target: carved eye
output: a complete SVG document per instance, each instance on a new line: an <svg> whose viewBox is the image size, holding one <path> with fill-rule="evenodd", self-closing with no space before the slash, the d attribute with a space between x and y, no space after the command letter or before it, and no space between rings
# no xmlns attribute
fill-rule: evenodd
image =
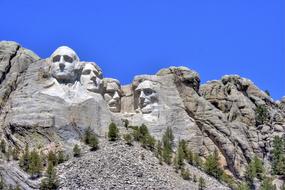
<svg viewBox="0 0 285 190"><path fill-rule="evenodd" d="M67 55L63 55L65 61L71 63L73 62L73 58Z"/></svg>
<svg viewBox="0 0 285 190"><path fill-rule="evenodd" d="M151 95L152 94L152 90L150 89L145 89L144 91L145 95Z"/></svg>
<svg viewBox="0 0 285 190"><path fill-rule="evenodd" d="M55 62L59 62L61 57L62 56L58 55L54 57L53 57L52 61Z"/></svg>
<svg viewBox="0 0 285 190"><path fill-rule="evenodd" d="M115 93L114 91L112 92L106 92L112 97L113 97Z"/></svg>
<svg viewBox="0 0 285 190"><path fill-rule="evenodd" d="M89 75L91 71L92 70L85 70L81 73L84 75Z"/></svg>

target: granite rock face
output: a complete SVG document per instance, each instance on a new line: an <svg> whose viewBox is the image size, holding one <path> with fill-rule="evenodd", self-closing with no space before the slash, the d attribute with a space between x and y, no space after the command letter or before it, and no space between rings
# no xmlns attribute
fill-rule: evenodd
<svg viewBox="0 0 285 190"><path fill-rule="evenodd" d="M70 152L75 144L80 143L84 130L89 127L103 140L107 133L109 124L114 121L121 130L125 129L122 121L128 120L130 126L138 126L144 124L148 127L151 134L157 139L161 139L163 134L167 127L171 127L175 138L175 147L180 139L185 139L193 152L198 153L201 157L205 157L217 149L221 158L221 163L225 169L237 179L243 178L246 167L255 154L269 166L273 136L284 136L285 124L285 99L275 102L265 93L257 87L249 80L236 75L226 75L219 80L211 81L201 85L198 73L185 67L172 67L160 70L154 75L143 75L135 76L132 84L121 86L118 80L104 79L102 71L96 63L86 62L81 62L74 51L65 47L63 51L56 51L50 58L41 59L32 52L13 42L0 42L0 121L2 138L12 147L23 148L26 143L33 147L46 150L52 147ZM35 189L39 187L33 181L28 182L24 174L16 167L5 164L0 168L1 173L10 184L20 184L23 189ZM66 176L65 180L72 178L76 175L72 169L66 170L68 164L75 168L86 168L85 161L92 160L94 155L87 154L82 160L73 160L60 168ZM261 105L266 107L270 114L267 122L262 125L257 125L255 109ZM179 180L164 182L162 178L156 180L164 184L165 189L172 189ZM142 180L140 188L147 188L153 185ZM101 154L109 154L111 148L106 145ZM154 169L154 173L148 175L159 175L160 169ZM122 155L123 162L130 162L129 158ZM63 68L71 68L69 75L64 75L67 71ZM95 158L100 160L100 155L98 151ZM79 188L70 183L69 188ZM70 80L65 76L72 76L72 80ZM186 189L181 182L181 189ZM133 150L125 150L131 154ZM96 180L104 180L97 176ZM100 172L94 169L93 173ZM111 156L110 160L117 158ZM223 189L222 184L217 184ZM69 184L69 180L63 182Z"/></svg>

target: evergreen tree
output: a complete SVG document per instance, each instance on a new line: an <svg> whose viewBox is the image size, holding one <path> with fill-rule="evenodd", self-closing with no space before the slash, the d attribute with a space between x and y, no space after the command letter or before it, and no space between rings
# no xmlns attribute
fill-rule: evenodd
<svg viewBox="0 0 285 190"><path fill-rule="evenodd" d="M57 189L59 184L58 183L58 178L56 174L56 170L55 167L54 167L52 162L49 162L48 165L46 173L46 178L44 178L41 182L40 186L40 190L55 190Z"/></svg>
<svg viewBox="0 0 285 190"><path fill-rule="evenodd" d="M200 157L197 153L194 153L193 156L193 165L199 168L202 168L203 167L203 163L201 158Z"/></svg>
<svg viewBox="0 0 285 190"><path fill-rule="evenodd" d="M180 140L179 143L179 145L177 150L176 153L176 162L179 169L181 169L183 167L184 163L185 152L184 151L184 145L183 141L182 144Z"/></svg>
<svg viewBox="0 0 285 190"><path fill-rule="evenodd" d="M254 158L254 166L256 170L256 176L258 179L262 179L263 177L264 169L262 161L255 155Z"/></svg>
<svg viewBox="0 0 285 190"><path fill-rule="evenodd" d="M73 149L73 153L74 157L80 157L81 153L81 149L79 148L78 144L76 144Z"/></svg>
<svg viewBox="0 0 285 190"><path fill-rule="evenodd" d="M21 190L20 186L18 185L17 185L14 190Z"/></svg>
<svg viewBox="0 0 285 190"><path fill-rule="evenodd" d="M158 141L156 145L156 148L155 155L159 160L159 164L163 165L162 164L163 160L162 155L162 150L163 152L162 145L161 141Z"/></svg>
<svg viewBox="0 0 285 190"><path fill-rule="evenodd" d="M262 182L260 190L276 190L276 186L272 184L272 180L269 178L265 178Z"/></svg>
<svg viewBox="0 0 285 190"><path fill-rule="evenodd" d="M269 115L269 113L265 105L260 105L256 107L255 113L256 125L259 125L264 124L268 121Z"/></svg>
<svg viewBox="0 0 285 190"><path fill-rule="evenodd" d="M163 145L168 147L168 148L172 149L173 142L174 138L172 131L173 130L169 127L168 126L164 134L162 139L163 141Z"/></svg>
<svg viewBox="0 0 285 190"><path fill-rule="evenodd" d="M99 147L99 141L96 135L95 134L91 134L89 141L89 145L91 146L91 151L97 150Z"/></svg>
<svg viewBox="0 0 285 190"><path fill-rule="evenodd" d="M37 177L41 174L43 166L42 163L42 161L37 151L35 150L34 150L30 153L29 162L28 172L31 174L32 178Z"/></svg>
<svg viewBox="0 0 285 190"><path fill-rule="evenodd" d="M250 190L250 188L247 183L242 183L238 186L237 190Z"/></svg>
<svg viewBox="0 0 285 190"><path fill-rule="evenodd" d="M285 169L284 152L284 143L283 139L278 136L275 136L273 142L272 159L272 169L274 174L280 175L284 175L285 173Z"/></svg>
<svg viewBox="0 0 285 190"><path fill-rule="evenodd" d="M182 169L181 172L181 177L185 180L190 180L190 173L188 169Z"/></svg>
<svg viewBox="0 0 285 190"><path fill-rule="evenodd" d="M55 152L51 150L51 151L48 152L48 154L47 158L48 162L53 162L51 163L55 166L58 165L58 160L57 156Z"/></svg>
<svg viewBox="0 0 285 190"><path fill-rule="evenodd" d="M138 127L134 128L133 129L132 136L133 136L135 141L139 142L140 140L140 132Z"/></svg>
<svg viewBox="0 0 285 190"><path fill-rule="evenodd" d="M21 157L20 160L19 164L22 169L27 172L29 167L29 147L27 143L26 143L24 152Z"/></svg>
<svg viewBox="0 0 285 190"><path fill-rule="evenodd" d="M6 154L7 161L10 161L10 159L12 155L12 148L13 147L9 146L7 151Z"/></svg>
<svg viewBox="0 0 285 190"><path fill-rule="evenodd" d="M86 144L90 144L90 140L92 133L91 127L89 126L86 130L85 128L84 137L84 141Z"/></svg>
<svg viewBox="0 0 285 190"><path fill-rule="evenodd" d="M172 146L174 138L172 131L173 130L169 127L168 126L164 134L162 139L163 143L163 149L162 153L163 159L168 165L170 165L172 161Z"/></svg>
<svg viewBox="0 0 285 190"><path fill-rule="evenodd" d="M14 160L18 160L19 158L19 150L17 148L13 148L12 153L12 157Z"/></svg>
<svg viewBox="0 0 285 190"><path fill-rule="evenodd" d="M205 179L202 177L200 177L198 182L198 186L199 190L204 190L206 187Z"/></svg>
<svg viewBox="0 0 285 190"><path fill-rule="evenodd" d="M143 138L143 143L144 141L146 145L152 152L154 150L156 141L154 137L149 134L145 135Z"/></svg>
<svg viewBox="0 0 285 190"><path fill-rule="evenodd" d="M262 161L261 163L261 159L260 161L256 155L255 154L253 161L252 159L250 163L249 163L247 167L245 176L247 181L250 186L254 185L253 184L254 178L262 179L263 175L263 170L264 172Z"/></svg>
<svg viewBox="0 0 285 190"><path fill-rule="evenodd" d="M264 92L269 96L270 96L270 94L269 90L265 90Z"/></svg>
<svg viewBox="0 0 285 190"><path fill-rule="evenodd" d="M57 158L58 162L58 164L60 164L66 161L66 158L63 151L59 151Z"/></svg>
<svg viewBox="0 0 285 190"><path fill-rule="evenodd" d="M133 138L131 134L124 134L124 136L123 137L126 142L127 145L132 146L133 144L132 145L133 141Z"/></svg>
<svg viewBox="0 0 285 190"><path fill-rule="evenodd" d="M184 160L185 158L188 162L188 151L189 151L187 146L187 142L183 139L180 141L179 142L179 146L180 146L182 150L184 155Z"/></svg>
<svg viewBox="0 0 285 190"><path fill-rule="evenodd" d="M158 158L162 156L162 144L160 140L158 140L156 144L156 147L155 156Z"/></svg>
<svg viewBox="0 0 285 190"><path fill-rule="evenodd" d="M4 139L2 139L0 145L1 152L5 154L6 152L6 141L5 143Z"/></svg>
<svg viewBox="0 0 285 190"><path fill-rule="evenodd" d="M124 126L128 131L129 124L129 120L128 119L124 119L124 121L123 119Z"/></svg>
<svg viewBox="0 0 285 190"><path fill-rule="evenodd" d="M111 123L109 126L109 128L108 137L110 141L116 141L118 139L119 135L119 130L116 125L115 123Z"/></svg>
<svg viewBox="0 0 285 190"><path fill-rule="evenodd" d="M0 190L4 190L6 187L5 183L4 182L2 175L0 177Z"/></svg>
<svg viewBox="0 0 285 190"><path fill-rule="evenodd" d="M194 159L194 157L193 152L189 149L188 148L187 155L187 161L189 164L194 165L193 163Z"/></svg>
<svg viewBox="0 0 285 190"><path fill-rule="evenodd" d="M213 176L218 179L220 179L220 178L223 173L222 169L220 167L219 160L220 160L217 149L215 149L214 153L209 155L206 159L205 164L205 170L207 174L208 172L208 174Z"/></svg>

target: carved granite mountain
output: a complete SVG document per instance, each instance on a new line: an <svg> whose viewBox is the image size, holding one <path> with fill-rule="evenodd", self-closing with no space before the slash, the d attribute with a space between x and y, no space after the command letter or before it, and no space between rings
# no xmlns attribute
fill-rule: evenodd
<svg viewBox="0 0 285 190"><path fill-rule="evenodd" d="M211 81L200 86L199 74L185 67L172 67L161 70L154 75L143 75L135 76L132 84L123 86L116 79L104 78L102 71L96 63L90 62L82 62L73 50L65 46L58 48L48 59L41 59L32 52L13 42L0 42L0 77L1 135L10 146L23 149L26 143L31 147L39 148L43 150L56 149L63 149L67 152L71 152L74 145L80 143L84 130L89 127L99 136L104 139L108 130L108 125L112 122L116 123L120 130L124 130L123 121L127 119L132 126L146 125L153 136L160 140L167 127L171 127L175 138L175 147L180 139L186 140L191 150L204 158L217 149L221 158L224 169L238 180L243 178L246 167L254 155L261 157L270 169L270 152L274 136L284 136L285 122L285 100L275 102L249 80L236 75L228 75L219 80ZM105 154L113 154L109 146L102 144L104 148L94 156L88 154L80 160L72 160L60 168L66 176L62 176L66 189L76 189L80 188L69 181L76 175L76 171L81 171L79 167L88 168L84 160L94 160L94 167L98 167L98 160L107 158ZM150 184L144 178L138 183L139 188L172 189L177 184L181 185L180 189L192 189L196 188L195 184L188 184L188 188L179 182L174 171L169 174L174 176L172 181L165 179L156 172L163 172L164 167L157 164L150 168L154 173L149 173L148 179L157 176ZM35 189L39 187L37 181L29 180L27 175L12 163L3 162L0 168L1 174L9 184L18 184L24 189ZM255 108L262 105L267 107L271 116L266 124L256 125ZM115 184L116 177L112 178L112 183L103 187L103 182L94 183L94 188L100 189L119 188L134 189L123 180L128 177L124 175L118 187L110 187ZM111 179L112 171L105 171L103 166L100 172L95 168L89 171L96 175L103 171L105 180ZM125 169L130 161L130 157L122 155L122 162L118 162L115 167ZM135 154L132 150L128 150L120 145L117 149L113 147L115 154L120 147L128 154ZM217 182L213 182L217 188L227 188ZM149 162L142 162L142 167L148 168ZM121 158L107 156L109 160ZM93 180L104 180L99 176ZM93 176L78 174L87 178ZM84 184L84 179L81 185L88 189ZM134 151L144 151L142 148ZM71 167L75 169L64 170ZM138 162L134 156L134 162ZM92 181L91 178L85 181Z"/></svg>

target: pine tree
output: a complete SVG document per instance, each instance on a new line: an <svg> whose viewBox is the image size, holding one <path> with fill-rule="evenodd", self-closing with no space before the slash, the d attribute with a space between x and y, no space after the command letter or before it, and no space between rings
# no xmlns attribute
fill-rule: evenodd
<svg viewBox="0 0 285 190"><path fill-rule="evenodd" d="M262 161L255 155L254 158L254 166L256 170L256 175L258 179L262 179L263 177L264 170Z"/></svg>
<svg viewBox="0 0 285 190"><path fill-rule="evenodd" d="M52 162L49 162L48 165L46 173L46 178L45 178L41 181L40 190L55 190L57 189L59 184L58 183L58 178L56 174L56 170L55 167L54 167Z"/></svg>
<svg viewBox="0 0 285 190"><path fill-rule="evenodd" d="M171 148L172 148L174 137L172 131L173 130L169 127L168 126L163 136L163 145L168 147Z"/></svg>
<svg viewBox="0 0 285 190"><path fill-rule="evenodd" d="M91 151L94 151L98 149L99 147L99 141L96 135L95 134L91 134L89 141L89 145L91 146Z"/></svg>
<svg viewBox="0 0 285 190"><path fill-rule="evenodd" d="M179 145L177 150L176 153L176 162L179 169L180 169L182 168L184 164L184 160L185 154L183 149L184 149L183 145L184 147L183 141L182 144L180 140L179 142Z"/></svg>
<svg viewBox="0 0 285 190"><path fill-rule="evenodd" d="M215 149L214 153L209 155L206 159L204 167L205 167L205 171L210 175L214 176L215 178L220 179L220 178L223 173L222 169L220 168L219 161L220 160L217 149Z"/></svg>
<svg viewBox="0 0 285 190"><path fill-rule="evenodd" d="M5 143L4 139L2 139L0 145L1 152L5 154L6 152L6 141Z"/></svg>
<svg viewBox="0 0 285 190"><path fill-rule="evenodd" d="M260 190L276 190L276 186L272 184L272 180L269 178L265 178L262 182Z"/></svg>
<svg viewBox="0 0 285 190"><path fill-rule="evenodd" d="M285 168L284 151L284 143L283 139L278 136L275 136L273 142L272 159L272 169L274 174L280 175L284 175L285 173Z"/></svg>
<svg viewBox="0 0 285 190"><path fill-rule="evenodd" d="M21 157L20 160L19 164L22 169L27 172L29 167L29 147L27 143L26 143L24 152Z"/></svg>
<svg viewBox="0 0 285 190"><path fill-rule="evenodd" d="M190 173L188 169L182 169L181 172L181 177L185 180L190 180Z"/></svg>
<svg viewBox="0 0 285 190"><path fill-rule="evenodd" d="M90 144L90 140L92 133L91 127L89 126L86 130L85 128L84 137L84 141L86 144Z"/></svg>
<svg viewBox="0 0 285 190"><path fill-rule="evenodd" d="M187 160L189 164L194 165L193 163L194 159L194 157L193 152L189 149L188 148L187 155Z"/></svg>
<svg viewBox="0 0 285 190"><path fill-rule="evenodd" d="M124 125L124 126L128 131L129 121L128 119L124 119L123 121Z"/></svg>
<svg viewBox="0 0 285 190"><path fill-rule="evenodd" d="M132 145L133 141L133 138L131 134L124 134L124 136L123 137L126 142L127 145L132 146L133 144Z"/></svg>
<svg viewBox="0 0 285 190"><path fill-rule="evenodd" d="M48 162L53 162L51 163L55 166L58 165L58 159L56 153L53 151L49 151L48 153L47 160L48 158Z"/></svg>
<svg viewBox="0 0 285 190"><path fill-rule="evenodd" d="M206 187L205 179L202 177L200 177L198 181L198 186L199 190L204 190Z"/></svg>
<svg viewBox="0 0 285 190"><path fill-rule="evenodd" d="M0 175L0 190L4 190L6 187L6 186L3 179L2 175Z"/></svg>
<svg viewBox="0 0 285 190"><path fill-rule="evenodd" d="M250 188L247 183L242 183L238 186L237 190L250 190Z"/></svg>
<svg viewBox="0 0 285 190"><path fill-rule="evenodd" d="M10 161L10 159L12 155L12 148L13 147L9 146L7 151L6 154L7 161Z"/></svg>
<svg viewBox="0 0 285 190"><path fill-rule="evenodd" d="M42 163L42 161L37 151L35 150L33 150L30 154L29 159L29 163L28 172L31 174L32 178L38 177L41 174L43 166Z"/></svg>
<svg viewBox="0 0 285 190"><path fill-rule="evenodd" d="M158 158L162 156L162 144L160 140L158 140L156 146L155 156Z"/></svg>
<svg viewBox="0 0 285 190"><path fill-rule="evenodd" d="M196 153L194 153L193 156L193 165L199 168L202 168L203 166L202 160L198 154Z"/></svg>
<svg viewBox="0 0 285 190"><path fill-rule="evenodd" d="M19 150L17 148L13 148L12 152L12 156L13 160L18 160L19 158Z"/></svg>
<svg viewBox="0 0 285 190"><path fill-rule="evenodd" d="M265 105L260 105L256 107L255 114L256 124L257 126L263 124L264 124L268 121L269 115L269 113Z"/></svg>
<svg viewBox="0 0 285 190"><path fill-rule="evenodd" d="M169 127L168 126L164 134L162 139L163 141L163 149L162 153L163 159L168 165L170 165L172 161L172 146L174 138L173 134L172 133L172 129Z"/></svg>
<svg viewBox="0 0 285 190"><path fill-rule="evenodd" d="M109 128L108 137L110 141L116 141L118 139L119 135L119 130L116 125L115 123L111 123L109 126Z"/></svg>
<svg viewBox="0 0 285 190"><path fill-rule="evenodd" d="M66 161L66 158L63 151L59 151L58 155L57 156L58 164L60 164Z"/></svg>
<svg viewBox="0 0 285 190"><path fill-rule="evenodd" d="M251 161L248 165L246 169L246 173L245 176L247 181L250 186L252 186L254 179L255 178L262 179L263 177L263 173L264 171L262 161L255 155L253 160L251 160Z"/></svg>
<svg viewBox="0 0 285 190"><path fill-rule="evenodd" d="M81 153L81 149L79 148L78 144L76 144L73 149L74 158L75 157L80 157Z"/></svg>
<svg viewBox="0 0 285 190"><path fill-rule="evenodd" d="M18 185L17 184L14 190L21 190L20 186Z"/></svg>

